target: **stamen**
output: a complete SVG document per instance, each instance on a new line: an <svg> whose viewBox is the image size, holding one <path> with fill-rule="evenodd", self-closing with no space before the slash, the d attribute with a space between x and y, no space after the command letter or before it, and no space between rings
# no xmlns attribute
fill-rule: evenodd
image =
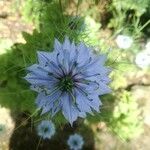
<svg viewBox="0 0 150 150"><path fill-rule="evenodd" d="M73 95L71 91L69 91L69 93L71 96L73 100L73 104L77 105L76 104L76 99L74 95Z"/></svg>
<svg viewBox="0 0 150 150"><path fill-rule="evenodd" d="M56 86L56 88L54 88L51 92L50 90L50 94L49 92L48 94L46 90L45 93L47 96L50 96L55 93L63 87L61 86Z"/></svg>
<svg viewBox="0 0 150 150"><path fill-rule="evenodd" d="M73 86L74 86L74 82L71 77L67 75L68 76L65 76L61 78L60 79L59 84L58 82L58 86L61 86L63 91L67 91L67 92L71 90L72 90Z"/></svg>

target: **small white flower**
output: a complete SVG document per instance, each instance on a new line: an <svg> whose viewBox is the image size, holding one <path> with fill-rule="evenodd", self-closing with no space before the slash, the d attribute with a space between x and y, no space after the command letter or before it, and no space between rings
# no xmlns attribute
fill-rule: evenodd
<svg viewBox="0 0 150 150"><path fill-rule="evenodd" d="M75 133L75 134L69 136L69 138L67 142L67 143L71 150L81 150L83 146L84 143L83 138L81 135Z"/></svg>
<svg viewBox="0 0 150 150"><path fill-rule="evenodd" d="M116 42L119 48L126 49L130 48L133 42L133 39L131 37L124 35L118 35L116 39Z"/></svg>
<svg viewBox="0 0 150 150"><path fill-rule="evenodd" d="M150 41L148 42L147 42L146 46L145 46L147 51L149 51L150 53Z"/></svg>
<svg viewBox="0 0 150 150"><path fill-rule="evenodd" d="M149 67L150 65L150 52L146 51L148 50L143 50L143 51L137 54L136 57L135 62L137 65L139 67L143 69Z"/></svg>
<svg viewBox="0 0 150 150"><path fill-rule="evenodd" d="M37 128L38 134L38 135L44 139L49 138L47 139L51 139L51 138L55 133L55 126L52 121L47 120L43 120L38 126Z"/></svg>

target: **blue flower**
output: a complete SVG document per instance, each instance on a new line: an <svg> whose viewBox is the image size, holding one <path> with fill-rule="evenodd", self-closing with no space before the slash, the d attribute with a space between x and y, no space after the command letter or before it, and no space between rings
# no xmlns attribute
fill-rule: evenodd
<svg viewBox="0 0 150 150"><path fill-rule="evenodd" d="M51 122L53 121L43 120L37 127L37 129L38 135L44 139L49 138L47 139L51 139L51 138L55 133L55 125Z"/></svg>
<svg viewBox="0 0 150 150"><path fill-rule="evenodd" d="M83 137L78 134L73 134L75 135L70 135L69 139L68 139L67 143L71 150L81 150L83 146L84 143L83 138Z"/></svg>
<svg viewBox="0 0 150 150"><path fill-rule="evenodd" d="M28 69L29 72L25 78L31 85L31 89L38 92L36 103L38 107L42 109L42 114L49 112L54 116L58 111L62 110L62 112L65 117L71 124L79 117L85 118L87 113L92 113L93 109L98 112L101 104L99 97L101 95L111 92L110 88L107 86L110 81L108 74L110 73L111 69L105 66L104 66L107 56L103 54L98 56L96 54L92 53L91 49L82 43L76 45L70 42L67 37L62 45L56 38L53 52L48 52L38 51L38 64L31 65Z"/></svg>

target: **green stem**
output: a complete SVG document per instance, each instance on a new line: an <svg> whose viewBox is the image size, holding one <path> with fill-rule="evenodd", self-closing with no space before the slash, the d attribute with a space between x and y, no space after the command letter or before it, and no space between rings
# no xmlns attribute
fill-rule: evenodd
<svg viewBox="0 0 150 150"><path fill-rule="evenodd" d="M149 23L150 25L150 20L148 20L140 29L141 32Z"/></svg>
<svg viewBox="0 0 150 150"><path fill-rule="evenodd" d="M59 4L62 15L62 19L63 17L63 8L61 0L59 0Z"/></svg>
<svg viewBox="0 0 150 150"><path fill-rule="evenodd" d="M73 100L73 103L76 104L76 100L74 96L70 90L69 93L71 96Z"/></svg>

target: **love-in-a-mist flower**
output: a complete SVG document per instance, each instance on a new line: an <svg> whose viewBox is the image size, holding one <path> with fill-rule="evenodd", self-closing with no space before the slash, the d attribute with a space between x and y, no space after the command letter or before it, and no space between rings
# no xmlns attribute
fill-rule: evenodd
<svg viewBox="0 0 150 150"><path fill-rule="evenodd" d="M150 52L146 50L143 50L143 51L137 54L135 60L136 65L141 68L143 69L149 67L150 67Z"/></svg>
<svg viewBox="0 0 150 150"><path fill-rule="evenodd" d="M84 143L83 138L81 135L75 133L75 134L69 136L69 138L67 142L68 146L69 146L70 150L81 150L83 146Z"/></svg>
<svg viewBox="0 0 150 150"><path fill-rule="evenodd" d="M127 49L130 48L133 42L133 39L131 37L124 35L118 35L116 39L116 42L119 48L123 49Z"/></svg>
<svg viewBox="0 0 150 150"><path fill-rule="evenodd" d="M38 52L38 58L39 64L35 64L29 67L28 70L29 72L25 78L29 82L33 85L31 85L31 89L39 93L36 102L37 106L42 109L42 114L49 112L54 116L60 109L65 117L71 124L79 117L85 118L87 112L92 114L92 110L98 111L101 104L99 97L99 95L103 95L111 91L107 84L110 82L108 75L110 73L111 69L105 66L104 66L107 56L105 55L101 55L97 56L96 54L92 53L92 50L82 43L76 45L70 42L68 38L64 38L66 39L62 45L56 38L53 52L44 52L42 51Z"/></svg>
<svg viewBox="0 0 150 150"><path fill-rule="evenodd" d="M37 127L37 132L38 134L41 138L45 139L48 138L46 139L51 139L51 138L55 133L55 126L52 121L47 120L43 120Z"/></svg>

